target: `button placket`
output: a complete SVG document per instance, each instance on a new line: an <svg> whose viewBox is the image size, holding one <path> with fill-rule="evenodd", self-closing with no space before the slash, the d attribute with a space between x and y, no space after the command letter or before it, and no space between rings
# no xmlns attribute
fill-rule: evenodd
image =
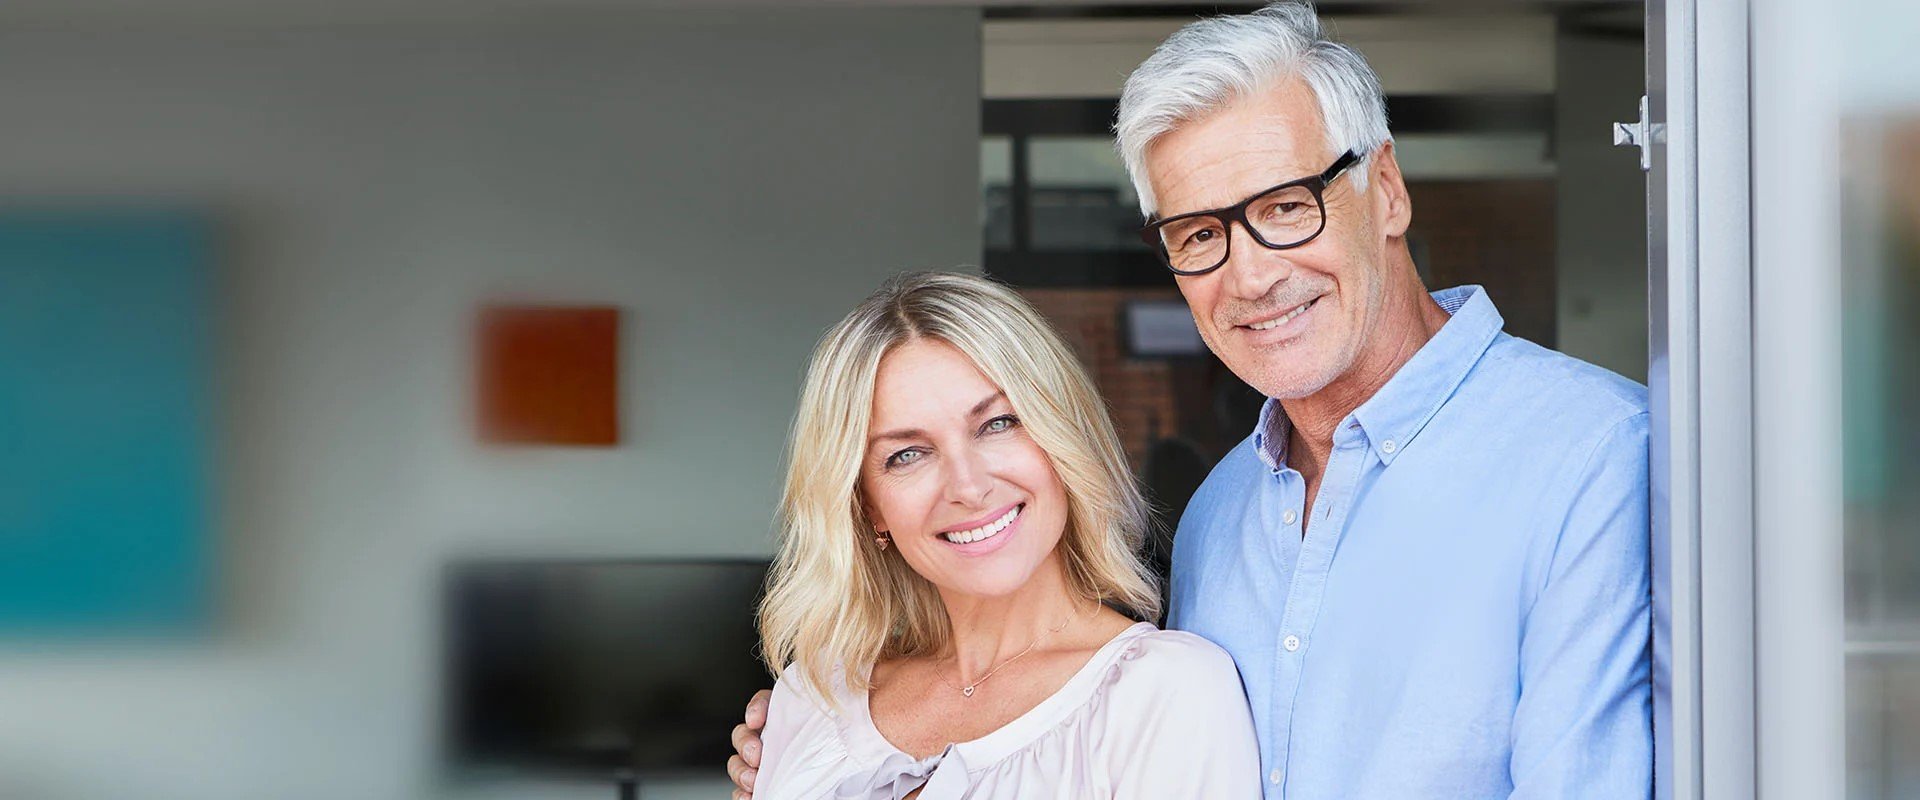
<svg viewBox="0 0 1920 800"><path fill-rule="evenodd" d="M1277 475L1280 490L1270 495L1263 495L1263 503L1275 503L1281 513L1276 516L1283 522L1282 534L1257 537L1265 542L1264 550L1272 560L1274 578L1286 575L1287 594L1279 599L1281 603L1277 621L1283 624L1296 595L1292 585L1299 572L1302 538L1297 527L1288 528L1300 518L1297 510L1305 506L1304 482L1296 470L1282 468ZM1266 718L1273 736L1265 736L1261 742L1262 761L1277 771L1285 765L1287 713L1284 707L1287 701L1288 692L1276 691L1269 696L1270 713ZM1287 666L1279 663L1285 659L1275 658L1273 687L1288 686ZM1271 515L1276 505L1267 505L1263 513ZM1266 516L1271 522L1275 516Z"/></svg>
<svg viewBox="0 0 1920 800"><path fill-rule="evenodd" d="M1303 633L1312 629L1324 597L1325 584L1338 541L1343 532L1351 499L1369 460L1356 456L1355 439L1338 446L1329 461L1316 506L1323 510L1322 519L1303 537L1280 629L1285 634L1279 643L1284 655L1276 659L1276 679L1274 697L1276 742L1273 755L1274 773L1279 774L1290 758L1293 715L1305 659Z"/></svg>

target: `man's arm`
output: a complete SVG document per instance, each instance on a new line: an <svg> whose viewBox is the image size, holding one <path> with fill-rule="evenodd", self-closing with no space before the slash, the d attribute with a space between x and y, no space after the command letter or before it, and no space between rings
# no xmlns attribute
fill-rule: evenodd
<svg viewBox="0 0 1920 800"><path fill-rule="evenodd" d="M1512 729L1511 777L1516 798L1646 798L1652 792L1650 529L1648 486L1648 416L1643 413L1617 424L1598 444L1579 477L1569 509L1551 553L1544 585L1524 618L1521 648L1521 686Z"/></svg>
<svg viewBox="0 0 1920 800"><path fill-rule="evenodd" d="M746 707L743 724L737 725L732 733L732 741L737 753L729 759L727 769L730 778L736 786L733 796L734 800L750 800L754 783L760 763L761 745L759 734L764 728L771 695L769 690L761 690L754 695Z"/></svg>

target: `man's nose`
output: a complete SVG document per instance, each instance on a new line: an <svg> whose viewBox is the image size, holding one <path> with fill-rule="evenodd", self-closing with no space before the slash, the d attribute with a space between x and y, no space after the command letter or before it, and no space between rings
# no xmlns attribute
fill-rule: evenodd
<svg viewBox="0 0 1920 800"><path fill-rule="evenodd" d="M1244 299L1256 299L1265 296L1274 285L1290 277L1293 266L1281 251L1270 249L1259 243L1245 225L1237 222L1228 228L1229 244L1229 256L1220 269L1222 285L1231 296Z"/></svg>

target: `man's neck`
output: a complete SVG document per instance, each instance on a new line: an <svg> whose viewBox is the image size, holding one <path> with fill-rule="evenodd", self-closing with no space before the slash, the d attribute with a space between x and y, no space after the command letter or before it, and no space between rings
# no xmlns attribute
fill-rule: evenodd
<svg viewBox="0 0 1920 800"><path fill-rule="evenodd" d="M1290 424L1287 465L1298 471L1315 487L1332 451L1334 434L1339 424L1380 390L1451 318L1410 275L1387 311L1388 320L1381 331L1385 334L1363 348L1354 366L1319 391L1304 397L1279 401Z"/></svg>

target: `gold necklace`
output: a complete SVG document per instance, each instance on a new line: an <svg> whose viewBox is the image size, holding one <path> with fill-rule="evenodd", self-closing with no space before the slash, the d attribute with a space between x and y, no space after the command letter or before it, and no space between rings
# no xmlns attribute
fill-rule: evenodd
<svg viewBox="0 0 1920 800"><path fill-rule="evenodd" d="M1071 614L1063 622L1036 638L1027 648L990 669L977 680L966 686L957 686L941 677L942 682L950 687L960 691L964 697L970 698L978 686L982 684L1001 669L1029 653L1036 648L1038 644L1054 633L1058 632L1075 620L1077 616ZM959 659L956 654L956 666Z"/></svg>

